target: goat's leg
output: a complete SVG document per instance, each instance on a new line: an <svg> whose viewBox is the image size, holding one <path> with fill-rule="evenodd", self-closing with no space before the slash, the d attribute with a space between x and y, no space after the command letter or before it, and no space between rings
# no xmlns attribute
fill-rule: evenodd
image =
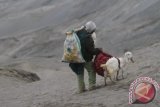
<svg viewBox="0 0 160 107"><path fill-rule="evenodd" d="M118 77L119 73L119 69L117 72L116 78L117 82L119 79Z"/></svg>
<svg viewBox="0 0 160 107"><path fill-rule="evenodd" d="M125 77L124 75L124 70L122 68L122 79L126 79L128 75L128 72Z"/></svg>
<svg viewBox="0 0 160 107"><path fill-rule="evenodd" d="M112 82L112 83L116 83L116 81L115 72L111 74L110 73L109 77Z"/></svg>
<svg viewBox="0 0 160 107"><path fill-rule="evenodd" d="M107 85L106 81L107 77L107 73L108 72L104 71L104 82L106 87Z"/></svg>
<svg viewBox="0 0 160 107"><path fill-rule="evenodd" d="M124 72L122 68L121 70L122 74L122 79L124 79L124 74L123 76Z"/></svg>
<svg viewBox="0 0 160 107"><path fill-rule="evenodd" d="M109 77L112 83L116 83L115 82L110 75Z"/></svg>
<svg viewBox="0 0 160 107"><path fill-rule="evenodd" d="M107 86L106 79L106 77L104 77L104 82L106 87Z"/></svg>

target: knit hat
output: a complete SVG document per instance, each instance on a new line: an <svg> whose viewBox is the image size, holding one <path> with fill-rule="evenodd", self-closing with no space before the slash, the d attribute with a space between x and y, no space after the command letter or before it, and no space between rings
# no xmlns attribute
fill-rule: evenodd
<svg viewBox="0 0 160 107"><path fill-rule="evenodd" d="M92 21L90 21L86 23L85 26L87 28L84 28L88 31L87 32L91 33L95 31L96 29L96 24Z"/></svg>

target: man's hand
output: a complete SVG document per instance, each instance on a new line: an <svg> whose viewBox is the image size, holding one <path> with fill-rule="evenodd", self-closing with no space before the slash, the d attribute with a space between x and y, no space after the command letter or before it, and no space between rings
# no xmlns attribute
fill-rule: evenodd
<svg viewBox="0 0 160 107"><path fill-rule="evenodd" d="M103 51L103 48L99 48L100 51Z"/></svg>

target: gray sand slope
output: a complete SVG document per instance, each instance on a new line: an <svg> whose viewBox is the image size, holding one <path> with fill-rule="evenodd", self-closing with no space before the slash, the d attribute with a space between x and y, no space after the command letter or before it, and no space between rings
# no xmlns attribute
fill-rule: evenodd
<svg viewBox="0 0 160 107"><path fill-rule="evenodd" d="M128 91L130 83L139 76L149 76L160 82L159 78L160 64L160 29L160 0L81 0L0 0L0 67L4 68L0 70L0 107L128 107ZM73 72L69 69L68 65L60 62L63 52L63 42L65 39L64 31L80 26L90 20L95 21L97 25L98 47L102 47L103 50L115 56L119 56L123 55L123 50L128 49L132 51L136 60L134 64L129 65L124 74L128 74L128 78L119 82L114 85L110 84L109 86L100 88L100 89L82 94L75 94L76 90L76 77ZM97 75L97 85L103 85L103 78ZM155 102L145 106L148 107L159 107L160 104L156 102L158 98ZM144 105L131 105L131 107L144 107ZM23 72L24 71L24 78L27 76L27 80L23 79ZM17 70L21 75L15 73ZM37 78L35 82L33 77Z"/></svg>

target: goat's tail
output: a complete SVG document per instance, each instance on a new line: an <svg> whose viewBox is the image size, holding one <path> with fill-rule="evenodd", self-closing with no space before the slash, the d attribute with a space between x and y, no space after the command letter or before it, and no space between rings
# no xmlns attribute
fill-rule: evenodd
<svg viewBox="0 0 160 107"><path fill-rule="evenodd" d="M107 71L109 75L113 75L111 74L114 73L114 69L113 69L109 67L105 64L101 64L101 67Z"/></svg>

